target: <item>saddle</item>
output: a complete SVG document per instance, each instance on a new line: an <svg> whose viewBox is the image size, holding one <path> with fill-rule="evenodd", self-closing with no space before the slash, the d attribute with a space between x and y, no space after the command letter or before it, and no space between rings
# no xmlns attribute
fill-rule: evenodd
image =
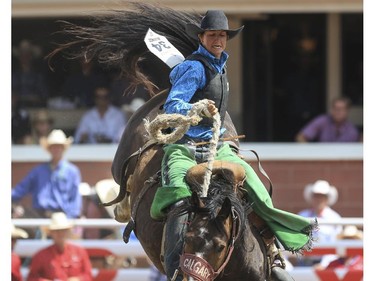
<svg viewBox="0 0 375 281"><path fill-rule="evenodd" d="M238 164L220 160L214 160L212 168L212 175L218 174L225 175L226 177L231 179L234 183L235 188L242 188L246 175L244 168ZM209 163L205 162L192 167L189 169L185 177L186 180L192 190L199 192L199 187L203 185L205 173L208 168L208 164Z"/></svg>
<svg viewBox="0 0 375 281"><path fill-rule="evenodd" d="M236 192L243 187L243 183L246 177L245 169L240 165L235 163L224 161L218 160L213 161L212 175L220 173L225 175L231 178L234 184L235 193ZM267 225L265 221L253 211L251 211L248 216L249 221L253 224L260 233L267 247L274 242L274 234ZM207 169L208 163L201 163L189 169L186 175L186 180L192 189L202 185L204 180L204 176Z"/></svg>

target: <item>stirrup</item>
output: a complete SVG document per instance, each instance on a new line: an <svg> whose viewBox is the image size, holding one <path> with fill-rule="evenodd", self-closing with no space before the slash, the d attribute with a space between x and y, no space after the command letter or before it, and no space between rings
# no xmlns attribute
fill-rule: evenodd
<svg viewBox="0 0 375 281"><path fill-rule="evenodd" d="M273 262L271 266L271 268L276 267L281 267L283 269L287 268L286 267L285 259L283 257L281 253L280 249L278 249L278 253L273 257Z"/></svg>
<svg viewBox="0 0 375 281"><path fill-rule="evenodd" d="M283 269L287 268L286 267L285 259L283 257L281 251L279 247L277 247L277 241L275 238L274 241L267 246L267 255L270 269L271 268L276 267L280 267Z"/></svg>

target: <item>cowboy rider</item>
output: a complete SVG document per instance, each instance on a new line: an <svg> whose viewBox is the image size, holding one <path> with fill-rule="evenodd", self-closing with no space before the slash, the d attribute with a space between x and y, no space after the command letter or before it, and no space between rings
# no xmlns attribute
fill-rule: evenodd
<svg viewBox="0 0 375 281"><path fill-rule="evenodd" d="M175 113L186 115L192 107L192 104L203 99L209 99L209 104L205 113L206 117L196 126L191 126L182 139L175 143L163 145L164 155L162 163L162 186L157 190L150 212L152 218L158 220L166 219L165 230L164 263L168 279L179 280L183 278L176 271L179 264L179 256L182 252L183 238L188 214L180 215L177 219L168 215L172 209L184 203L184 199L191 196L191 192L185 180L185 175L189 168L197 164L197 160L189 148L189 143L208 141L212 138L212 116L219 112L223 124L229 97L229 85L227 77L226 64L228 55L225 51L228 40L232 39L242 31L243 26L237 29L229 29L227 18L222 10L209 10L202 19L200 25L186 24L186 33L195 39L199 40L199 48L183 62L176 66L170 73L170 81L172 85L164 106L165 113L170 114ZM246 179L244 185L247 191L255 213L263 219L285 249L294 252L302 251L311 247L311 231L316 225L316 221L311 221L298 215L274 208L271 198L263 184L249 164L239 157L234 148L227 143L218 146L215 159L233 162L241 165L246 170ZM278 280L293 280L283 267L283 259L278 253L274 255L282 261L271 270ZM274 252L276 248L273 242L269 249ZM196 155L205 155L196 151ZM226 130L221 127L221 134Z"/></svg>

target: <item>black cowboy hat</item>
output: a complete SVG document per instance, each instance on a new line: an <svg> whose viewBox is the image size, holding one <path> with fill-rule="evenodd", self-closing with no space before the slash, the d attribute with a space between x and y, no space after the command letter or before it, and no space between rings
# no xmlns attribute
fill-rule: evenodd
<svg viewBox="0 0 375 281"><path fill-rule="evenodd" d="M189 36L195 39L197 39L198 34L202 33L208 30L222 30L226 31L228 35L228 39L231 39L241 32L244 27L244 25L237 29L229 29L228 20L223 11L219 10L208 10L203 18L202 18L200 26L193 24L187 24L185 28L186 31Z"/></svg>

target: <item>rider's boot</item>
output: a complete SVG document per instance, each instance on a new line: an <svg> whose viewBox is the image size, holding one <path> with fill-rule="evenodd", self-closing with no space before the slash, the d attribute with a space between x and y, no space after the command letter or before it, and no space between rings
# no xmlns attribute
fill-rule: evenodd
<svg viewBox="0 0 375 281"><path fill-rule="evenodd" d="M286 265L283 257L279 248L276 243L278 243L274 234L271 230L267 225L263 219L254 212L251 212L249 215L250 222L257 228L260 233L267 250L267 256L269 268L270 272L271 272L272 280L279 281L294 281L294 280L285 269Z"/></svg>
<svg viewBox="0 0 375 281"><path fill-rule="evenodd" d="M179 267L180 255L182 254L184 238L187 226L188 214L182 214L172 215L170 210L165 224L164 245L164 266L167 276L168 280L174 280L179 281L183 279L178 269ZM171 209L183 203L182 200L172 205Z"/></svg>
<svg viewBox="0 0 375 281"><path fill-rule="evenodd" d="M271 265L271 274L272 280L279 281L295 281L291 275L285 270L286 266L285 261L281 253L280 249L276 246L275 241L271 243L270 243L267 248L267 256L269 257Z"/></svg>

